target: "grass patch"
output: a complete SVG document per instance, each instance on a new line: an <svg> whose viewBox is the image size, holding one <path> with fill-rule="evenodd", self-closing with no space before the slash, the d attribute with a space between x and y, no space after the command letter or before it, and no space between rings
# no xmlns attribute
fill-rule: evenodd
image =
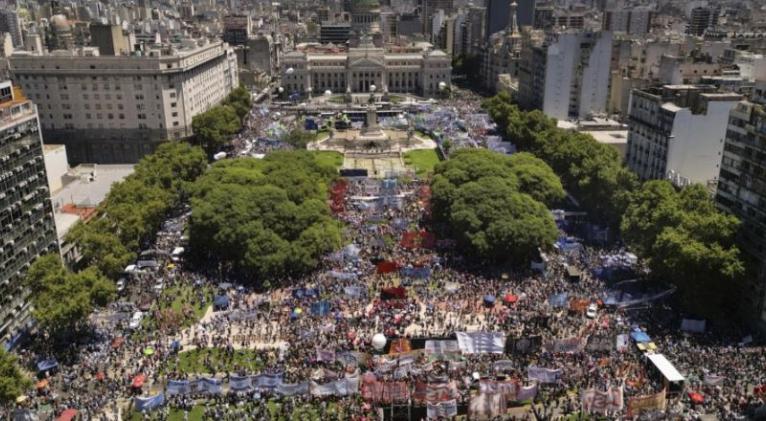
<svg viewBox="0 0 766 421"><path fill-rule="evenodd" d="M333 167L337 169L341 167L343 163L343 156L341 153L334 151L314 151L313 153L316 161L321 164Z"/></svg>
<svg viewBox="0 0 766 421"><path fill-rule="evenodd" d="M269 420L284 421L322 421L322 412L318 404L304 404L293 409L292 413L286 415L282 410L282 403L275 400L266 401L266 411ZM346 419L345 412L341 406L334 402L328 402L327 407L324 414L324 418L334 420ZM205 402L200 402L189 411L188 418L189 421L202 421L204 417ZM184 410L175 409L171 409L166 419L172 421L185 421ZM142 421L145 419L143 415L136 411L132 411L128 419L132 421ZM147 413L147 419L154 420L159 420L163 411L160 410ZM247 411L256 404L248 402L241 408Z"/></svg>
<svg viewBox="0 0 766 421"><path fill-rule="evenodd" d="M196 405L189 411L188 418L189 421L202 421L204 418L204 406L200 405ZM171 421L183 421L187 419L184 414L184 410L178 409L170 409L166 420ZM132 411L130 417L130 421L142 421L146 418L138 411ZM153 420L156 419L160 419L160 414L163 412L159 410L158 411L154 411L147 414L148 418Z"/></svg>
<svg viewBox="0 0 766 421"><path fill-rule="evenodd" d="M330 129L320 129L319 131L318 129L314 135L314 141L322 141L330 137Z"/></svg>
<svg viewBox="0 0 766 421"><path fill-rule="evenodd" d="M439 158L436 152L432 148L427 150L416 150L405 153L404 158L405 164L414 168L418 176L424 176L433 173L434 168L439 162Z"/></svg>
<svg viewBox="0 0 766 421"><path fill-rule="evenodd" d="M256 351L247 349L234 350L233 352L229 353L220 348L199 348L193 350L181 352L173 359L168 360L164 368L163 372L175 372L189 374L214 374L226 371L238 371L242 370L250 373L254 373L260 370L263 366L263 362Z"/></svg>

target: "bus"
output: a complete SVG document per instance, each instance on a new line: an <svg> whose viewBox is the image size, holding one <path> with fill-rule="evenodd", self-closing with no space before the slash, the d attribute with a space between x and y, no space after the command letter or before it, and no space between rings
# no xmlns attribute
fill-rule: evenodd
<svg viewBox="0 0 766 421"><path fill-rule="evenodd" d="M664 383L668 396L677 396L683 392L685 384L685 378L673 365L663 354L645 354L650 364L650 371L654 376L658 377L660 381Z"/></svg>

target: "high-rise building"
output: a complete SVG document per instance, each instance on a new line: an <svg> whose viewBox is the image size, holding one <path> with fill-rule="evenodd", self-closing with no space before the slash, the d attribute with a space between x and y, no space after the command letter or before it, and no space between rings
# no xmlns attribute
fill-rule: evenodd
<svg viewBox="0 0 766 421"><path fill-rule="evenodd" d="M223 23L224 27L222 39L230 45L244 45L246 44L252 30L252 23L249 15L228 15L223 18Z"/></svg>
<svg viewBox="0 0 766 421"><path fill-rule="evenodd" d="M0 10L0 33L5 32L10 33L14 47L18 49L22 48L24 44L23 39L20 21L19 23L18 13L14 10Z"/></svg>
<svg viewBox="0 0 766 421"><path fill-rule="evenodd" d="M508 26L509 20L509 11L511 0L487 0L486 5L486 29L485 38L488 39L495 33L504 30Z"/></svg>
<svg viewBox="0 0 766 421"><path fill-rule="evenodd" d="M610 72L610 65L612 50L612 34L608 32L572 32L549 33L545 38L540 34L536 35L537 41L522 42L522 51L519 66L519 101L524 107L541 109L547 116L562 120L587 118L592 115L605 113L609 94Z"/></svg>
<svg viewBox="0 0 766 421"><path fill-rule="evenodd" d="M99 48L99 54L105 56L126 55L130 53L130 47L127 40L123 35L122 28L118 25L114 25L96 24L92 23L89 28L91 40L91 44Z"/></svg>
<svg viewBox="0 0 766 421"><path fill-rule="evenodd" d="M686 33L692 35L700 36L704 34L707 29L717 26L719 9L707 7L696 7L691 10L691 14L687 26Z"/></svg>
<svg viewBox="0 0 766 421"><path fill-rule="evenodd" d="M41 108L40 121L46 143L65 144L71 163L132 163L149 153L162 141L192 136L192 118L218 104L238 85L237 62L233 49L222 42L210 42L203 40L186 40L178 44L167 44L128 56L99 56L94 54L93 48L45 55L17 53L9 59L12 74L20 83L29 97Z"/></svg>
<svg viewBox="0 0 766 421"><path fill-rule="evenodd" d="M648 9L616 9L606 11L603 16L603 20L602 29L606 31L621 32L633 35L645 35L650 31L653 12Z"/></svg>
<svg viewBox="0 0 766 421"><path fill-rule="evenodd" d="M0 83L0 158L0 227L2 242L0 246L0 339L13 333L14 329L25 324L29 315L30 305L28 298L29 292L24 288L23 283L26 271L34 260L42 254L58 251L55 226L46 175L36 106L25 97L21 90L8 81Z"/></svg>
<svg viewBox="0 0 766 421"><path fill-rule="evenodd" d="M320 30L320 42L323 43L344 44L349 41L351 29L350 23L344 22L331 22L327 21L321 23Z"/></svg>
<svg viewBox="0 0 766 421"><path fill-rule="evenodd" d="M718 93L713 85L667 85L660 88L633 90L628 120L629 128L626 163L642 179L667 179L679 187L697 183L714 186L720 170L721 156L729 113L741 99L740 95L729 93Z"/></svg>
<svg viewBox="0 0 766 421"><path fill-rule="evenodd" d="M519 27L530 26L534 26L534 17L536 5L537 0L516 0L517 4L518 4L516 16Z"/></svg>
<svg viewBox="0 0 766 421"><path fill-rule="evenodd" d="M747 311L756 314L762 324L766 324L766 187L766 110L766 103L759 101L742 101L730 113L723 152L716 196L716 201L721 209L738 217L741 222L737 243L745 258L754 272L749 276L744 296L747 301ZM761 96L766 96L766 85L756 86L755 91L761 91Z"/></svg>

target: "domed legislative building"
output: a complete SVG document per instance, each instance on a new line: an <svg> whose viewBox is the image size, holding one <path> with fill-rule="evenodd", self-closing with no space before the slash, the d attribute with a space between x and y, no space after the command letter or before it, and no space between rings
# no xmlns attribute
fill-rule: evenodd
<svg viewBox="0 0 766 421"><path fill-rule="evenodd" d="M359 47L352 47L347 50L331 49L312 49L296 50L283 55L281 66L282 86L287 93L297 93L305 95L322 93L328 90L334 93L368 93L371 86L376 86L377 92L406 93L428 97L438 95L440 82L451 85L451 60L447 54L425 43L404 47L398 46L376 47L369 36L361 36Z"/></svg>

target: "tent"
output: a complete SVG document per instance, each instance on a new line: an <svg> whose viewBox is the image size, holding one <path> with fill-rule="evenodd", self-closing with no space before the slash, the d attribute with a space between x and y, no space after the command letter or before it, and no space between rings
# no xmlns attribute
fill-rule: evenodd
<svg viewBox="0 0 766 421"><path fill-rule="evenodd" d="M634 331L630 333L631 338L637 343L641 343L650 342L651 340L649 336L644 332L639 330L640 331Z"/></svg>
<svg viewBox="0 0 766 421"><path fill-rule="evenodd" d="M133 379L131 385L133 388L138 389L142 388L145 382L146 378L144 374L137 374Z"/></svg>
<svg viewBox="0 0 766 421"><path fill-rule="evenodd" d="M389 273L397 271L400 267L398 263L391 261L382 261L376 264L376 273L381 274Z"/></svg>
<svg viewBox="0 0 766 421"><path fill-rule="evenodd" d="M57 369L58 368L58 364L56 360L54 359L46 359L48 360L43 360L38 362L37 365L38 373L41 373L49 371L53 371Z"/></svg>
<svg viewBox="0 0 766 421"><path fill-rule="evenodd" d="M704 396L701 394L697 392L689 392L688 395L692 402L692 403L697 404L703 404L704 402Z"/></svg>
<svg viewBox="0 0 766 421"><path fill-rule="evenodd" d="M496 297L493 295L488 294L483 297L483 301L485 305L490 306L494 305L496 300Z"/></svg>
<svg viewBox="0 0 766 421"><path fill-rule="evenodd" d="M503 302L507 304L513 304L517 302L518 300L518 296L508 293L503 298Z"/></svg>
<svg viewBox="0 0 766 421"><path fill-rule="evenodd" d="M406 292L405 288L401 287L389 287L381 289L381 299L385 300L390 299L404 299L406 296Z"/></svg>
<svg viewBox="0 0 766 421"><path fill-rule="evenodd" d="M78 414L78 410L71 408L67 408L69 409L64 410L58 418L56 418L56 421L70 421L74 419Z"/></svg>
<svg viewBox="0 0 766 421"><path fill-rule="evenodd" d="M214 298L214 308L217 310L223 310L229 307L229 300L228 296L224 295L216 295Z"/></svg>

